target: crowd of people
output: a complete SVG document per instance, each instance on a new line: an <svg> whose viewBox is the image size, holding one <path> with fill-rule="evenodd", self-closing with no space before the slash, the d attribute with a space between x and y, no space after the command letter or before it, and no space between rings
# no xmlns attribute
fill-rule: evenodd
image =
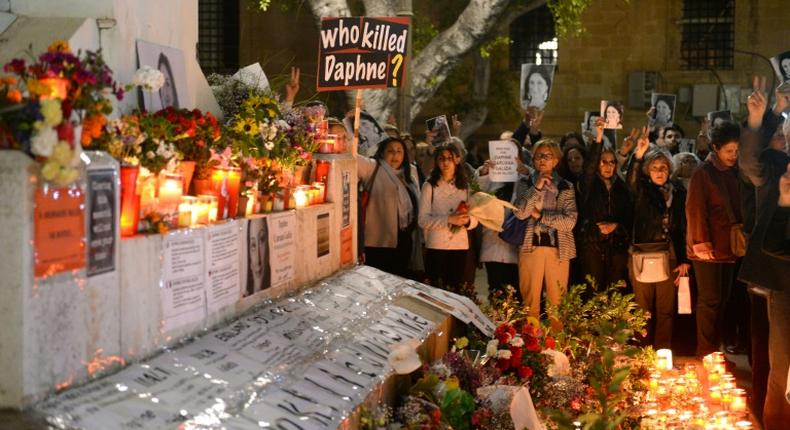
<svg viewBox="0 0 790 430"><path fill-rule="evenodd" d="M528 106L520 126L499 136L516 146L518 179L514 182L495 182L488 177L494 162L468 149L456 136L445 144L433 145L431 131L419 144L393 126L384 127L388 135L372 158L357 154L364 218L360 236L365 264L455 291L474 282L476 267L485 264L490 295L512 284L529 313L536 316L549 304L558 304L569 285L587 282L605 286L619 282L634 293L637 304L649 313L649 327L641 343L669 349L677 310L677 284L689 281L695 294L696 354L700 357L725 347L722 337L726 313L742 321L730 353L752 345L750 355L754 372L754 412L767 429L780 428L790 419L790 406L784 398L790 363L790 166L790 120L784 117L790 94L777 92L775 105L769 108L763 80L757 79L748 103L748 117L743 124L727 121L702 127L691 152L679 150L683 131L679 126L649 124L618 141L604 132L612 118L597 118L591 134L568 133L559 141L541 136L542 111ZM517 240L480 225L466 206L471 194L479 189L514 205L507 232L517 234ZM338 121L332 133L347 134ZM454 136L461 124L453 119Z"/></svg>

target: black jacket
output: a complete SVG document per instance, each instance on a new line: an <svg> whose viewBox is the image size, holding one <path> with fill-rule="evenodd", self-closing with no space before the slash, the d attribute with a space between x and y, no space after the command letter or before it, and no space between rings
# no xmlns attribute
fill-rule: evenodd
<svg viewBox="0 0 790 430"><path fill-rule="evenodd" d="M659 187L652 183L649 178L642 173L642 160L632 157L628 172L626 181L634 203L633 224L633 236L630 241L634 244L656 243L670 240L677 260L677 264L689 263L686 252L685 240L686 226L685 204L686 198L686 190L680 182L672 181L673 193L672 204L668 211L669 217L669 225L665 228L663 224L664 215L667 209L665 200Z"/></svg>
<svg viewBox="0 0 790 430"><path fill-rule="evenodd" d="M593 252L600 252L608 247L617 252L627 252L632 224L632 204L626 184L615 173L611 189L607 189L605 182L597 174L602 152L602 143L594 142L589 149L589 155L585 161L584 171L576 184L579 215L576 231L576 239L582 250ZM608 235L603 235L597 226L598 222L614 222L619 225L614 232Z"/></svg>
<svg viewBox="0 0 790 430"><path fill-rule="evenodd" d="M741 136L740 146L739 167L742 174L756 188L754 204L741 207L746 218L751 217L755 218L754 229L750 233L747 248L738 277L741 281L776 290L790 291L790 264L787 260L788 244L785 239L789 214L787 208L778 208L779 187L779 178L786 172L790 157L786 153L771 149L765 149L766 139L758 133L745 129Z"/></svg>

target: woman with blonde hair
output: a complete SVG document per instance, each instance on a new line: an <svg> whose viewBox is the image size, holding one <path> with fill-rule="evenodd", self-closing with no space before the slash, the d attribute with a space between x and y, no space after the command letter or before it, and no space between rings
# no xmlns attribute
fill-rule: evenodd
<svg viewBox="0 0 790 430"><path fill-rule="evenodd" d="M533 154L534 172L531 176L518 180L515 216L522 220L526 219L527 223L518 261L520 290L525 304L531 316L538 316L540 312L540 299L542 288L545 286L549 303L556 306L567 289L570 261L576 254L573 232L577 217L577 210L573 185L559 176L555 170L562 156L559 144L551 139L542 139L535 144Z"/></svg>

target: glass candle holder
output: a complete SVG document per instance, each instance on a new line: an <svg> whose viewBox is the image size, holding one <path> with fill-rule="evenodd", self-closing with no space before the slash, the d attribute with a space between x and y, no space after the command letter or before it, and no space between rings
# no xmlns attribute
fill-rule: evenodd
<svg viewBox="0 0 790 430"><path fill-rule="evenodd" d="M121 236L126 237L132 236L137 233L140 211L140 196L137 192L137 180L139 172L139 166L121 166L121 201L120 232Z"/></svg>
<svg viewBox="0 0 790 430"><path fill-rule="evenodd" d="M179 206L178 217L178 227L183 228L193 226L197 224L198 212L198 198L191 196L182 196Z"/></svg>
<svg viewBox="0 0 790 430"><path fill-rule="evenodd" d="M180 173L172 172L161 172L159 176L158 197L158 211L167 217L169 217L178 213L178 207L181 201L183 185L183 177Z"/></svg>

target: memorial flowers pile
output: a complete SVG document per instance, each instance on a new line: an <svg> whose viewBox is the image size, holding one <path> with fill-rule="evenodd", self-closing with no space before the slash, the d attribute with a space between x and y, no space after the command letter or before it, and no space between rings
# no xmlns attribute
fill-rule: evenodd
<svg viewBox="0 0 790 430"><path fill-rule="evenodd" d="M50 45L46 52L29 62L25 59L17 58L4 65L3 72L10 75L0 78L0 114L0 148L21 150L35 158L41 163L41 175L45 183L52 183L58 186L67 186L79 178L79 155L82 145L86 145L101 135L108 114L112 111L112 97L122 100L123 90L113 78L111 70L104 62L100 51L73 54L66 42L58 41Z"/></svg>

